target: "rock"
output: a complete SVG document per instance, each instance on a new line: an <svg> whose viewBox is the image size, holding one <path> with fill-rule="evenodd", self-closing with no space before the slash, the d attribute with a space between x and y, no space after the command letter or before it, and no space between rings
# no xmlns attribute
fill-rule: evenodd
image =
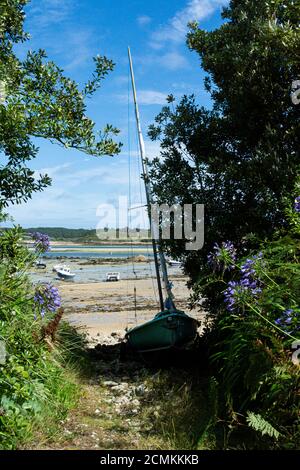
<svg viewBox="0 0 300 470"><path fill-rule="evenodd" d="M131 406L137 408L140 406L140 401L136 399L135 399L131 401Z"/></svg>
<svg viewBox="0 0 300 470"><path fill-rule="evenodd" d="M135 388L135 393L137 396L141 396L145 395L146 391L147 391L145 385L143 384L140 385Z"/></svg>
<svg viewBox="0 0 300 470"><path fill-rule="evenodd" d="M122 393L130 393L130 391L128 391L129 385L128 383L124 382L121 383L115 386L112 386L111 389L113 392Z"/></svg>
<svg viewBox="0 0 300 470"><path fill-rule="evenodd" d="M104 383L102 384L108 387L114 387L120 385L116 382L112 381L105 381L101 383Z"/></svg>
<svg viewBox="0 0 300 470"><path fill-rule="evenodd" d="M133 256L133 261L138 262L147 262L148 260L148 258L142 255L138 255L134 257Z"/></svg>
<svg viewBox="0 0 300 470"><path fill-rule="evenodd" d="M98 415L102 412L98 409L96 409L95 412L96 415Z"/></svg>

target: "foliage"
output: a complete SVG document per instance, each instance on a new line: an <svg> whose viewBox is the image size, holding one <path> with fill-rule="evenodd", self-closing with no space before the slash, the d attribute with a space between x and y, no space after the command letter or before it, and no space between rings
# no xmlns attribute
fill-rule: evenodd
<svg viewBox="0 0 300 470"><path fill-rule="evenodd" d="M200 279L195 289L195 298L202 295L206 297L211 313L210 317L213 328L207 332L211 360L220 384L220 394L226 411L235 426L249 425L270 437L274 437L277 442L257 441L256 446L279 446L283 448L297 448L300 440L299 429L299 403L300 368L291 361L292 342L300 340L300 267L299 263L300 247L299 237L286 236L274 238L273 242L269 241L261 245L261 251L258 256L239 257L236 261L234 269L226 272L213 271L209 264L206 269L207 274ZM258 429L259 422L254 423L253 413L259 416L281 433L270 435L272 429L263 426ZM244 287L243 295L235 296L233 285ZM255 297L251 296L252 291L257 289L257 281L260 286L260 295ZM248 280L251 275L251 283L243 284L240 279ZM245 419L246 413L251 414L251 421ZM228 304L228 298L233 299Z"/></svg>
<svg viewBox="0 0 300 470"><path fill-rule="evenodd" d="M28 162L37 156L38 148L33 144L31 137L44 138L68 148L74 148L91 155L113 155L119 152L120 146L112 139L119 131L109 124L100 132L95 132L95 123L87 117L85 99L91 96L97 90L108 73L113 70L114 63L105 57L95 56L95 72L81 92L74 81L66 77L57 65L47 59L45 51L41 50L28 52L25 60L21 60L14 54L13 45L28 40L28 35L23 31L24 9L29 0L3 0L0 6L0 69L1 83L0 118L0 151L3 155L0 170L0 209L11 203L20 203L29 199L33 192L42 190L52 182L47 175L41 175L36 180L34 172L27 166Z"/></svg>
<svg viewBox="0 0 300 470"><path fill-rule="evenodd" d="M184 96L178 105L171 96L149 130L150 138L161 140L161 156L149 163L152 188L158 204L205 204L205 246L200 252L187 252L183 241L163 241L166 250L174 257L185 259L185 271L190 275L194 302L201 300L208 313L207 337L213 369L219 383L219 394L229 429L252 429L258 433L248 446L271 448L297 448L299 444L299 367L291 362L291 344L299 337L300 317L300 289L299 250L300 218L299 214L300 174L299 144L300 108L291 101L292 82L299 77L299 33L300 3L283 0L232 0L223 12L224 23L215 31L205 31L191 23L187 40L189 48L197 53L206 72L205 86L212 99L212 109L206 109L198 105L194 96Z"/></svg>
<svg viewBox="0 0 300 470"><path fill-rule="evenodd" d="M52 352L47 348L41 333L43 327L52 317L51 310L44 303L45 318L41 319L34 298L34 289L26 274L26 272L35 259L21 243L22 237L22 231L18 226L2 233L0 237L0 340L5 343L6 353L6 361L0 364L0 449L7 449L18 448L30 441L37 432L43 432L45 436L53 424L64 418L69 408L75 405L78 393L74 380L72 365L71 354L66 369L61 368L60 345ZM66 325L63 330L69 330Z"/></svg>
<svg viewBox="0 0 300 470"><path fill-rule="evenodd" d="M60 241L64 240L68 241L68 240L81 243L86 243L93 242L98 243L102 240L113 240L120 241L121 239L117 239L117 234L115 228L110 228L106 227L102 229L81 229L76 229L60 227L37 227L33 228L24 229L25 234L27 234L30 238L30 233L35 232L47 232L51 239ZM140 231L138 235L141 241L147 241L148 235L148 230L145 229ZM126 227L122 232L126 233Z"/></svg>
<svg viewBox="0 0 300 470"><path fill-rule="evenodd" d="M249 426L258 431L264 436L264 435L268 435L277 439L279 438L280 434L273 426L264 419L261 415L252 413L253 412L248 412L247 423L248 421Z"/></svg>
<svg viewBox="0 0 300 470"><path fill-rule="evenodd" d="M26 233L29 237L32 232L47 232L51 239L56 240L74 240L87 239L92 238L90 239L97 240L96 233L96 229L77 229L58 227L37 227L33 228L24 229L25 235Z"/></svg>
<svg viewBox="0 0 300 470"><path fill-rule="evenodd" d="M223 16L226 20L219 29L209 32L192 25L188 38L189 47L198 53L203 67L207 73L206 86L212 97L212 110L198 106L195 96L184 96L178 105L173 102L164 107L149 132L151 138L160 140L162 149L161 157L151 162L150 180L158 202L172 204L196 203L205 204L205 246L201 253L184 253L184 244L175 241L167 246L174 256L187 256L186 269L192 277L196 276L213 244L229 240L235 243L251 245L249 234L261 239L272 235L273 231L286 226L285 207L291 207L295 197L300 196L295 187L299 177L300 162L299 157L299 117L300 107L293 105L290 97L292 82L299 77L299 35L298 20L300 16L300 8L298 2L242 0L244 1L231 1Z"/></svg>

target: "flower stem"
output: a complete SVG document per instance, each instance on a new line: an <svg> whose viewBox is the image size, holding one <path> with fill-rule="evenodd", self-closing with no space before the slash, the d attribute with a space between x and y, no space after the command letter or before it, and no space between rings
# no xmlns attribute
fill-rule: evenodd
<svg viewBox="0 0 300 470"><path fill-rule="evenodd" d="M286 332L276 325L270 321L265 317L256 309L250 304L248 302L247 305L252 310L266 322L270 324L271 326L279 331L283 334L289 337L294 340L297 340L300 339L293 336Z"/></svg>

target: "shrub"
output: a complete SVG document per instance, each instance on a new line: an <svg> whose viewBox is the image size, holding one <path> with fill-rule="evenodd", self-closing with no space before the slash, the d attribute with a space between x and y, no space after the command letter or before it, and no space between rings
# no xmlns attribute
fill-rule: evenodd
<svg viewBox="0 0 300 470"><path fill-rule="evenodd" d="M44 317L40 316L41 304L34 299L35 290L26 273L35 258L22 244L22 230L18 227L2 232L0 239L0 340L4 342L7 354L5 363L0 364L0 449L11 449L26 445L33 438L34 434L43 428L44 433L50 432L51 424L64 417L70 407L74 406L78 394L72 370L72 360L68 360L68 367L64 368L60 365L62 361L59 343L51 352L43 340L42 329L55 314L54 303L42 305ZM64 324L63 331L70 331L70 327Z"/></svg>

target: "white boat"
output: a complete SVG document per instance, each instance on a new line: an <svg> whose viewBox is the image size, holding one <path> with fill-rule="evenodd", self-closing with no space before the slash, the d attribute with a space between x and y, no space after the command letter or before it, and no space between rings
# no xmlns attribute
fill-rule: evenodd
<svg viewBox="0 0 300 470"><path fill-rule="evenodd" d="M106 281L110 282L113 281L119 281L120 279L120 273L118 272L108 272L106 275Z"/></svg>
<svg viewBox="0 0 300 470"><path fill-rule="evenodd" d="M177 260L174 260L169 258L167 261L167 264L168 262L169 266L174 267L178 266L178 267L182 265L182 262Z"/></svg>
<svg viewBox="0 0 300 470"><path fill-rule="evenodd" d="M59 278L64 279L73 279L75 277L75 273L71 273L70 268L66 267L59 269L56 271Z"/></svg>
<svg viewBox="0 0 300 470"><path fill-rule="evenodd" d="M69 267L67 265L63 264L57 264L53 266L52 270L53 272L57 272L58 270L62 270L69 269Z"/></svg>

